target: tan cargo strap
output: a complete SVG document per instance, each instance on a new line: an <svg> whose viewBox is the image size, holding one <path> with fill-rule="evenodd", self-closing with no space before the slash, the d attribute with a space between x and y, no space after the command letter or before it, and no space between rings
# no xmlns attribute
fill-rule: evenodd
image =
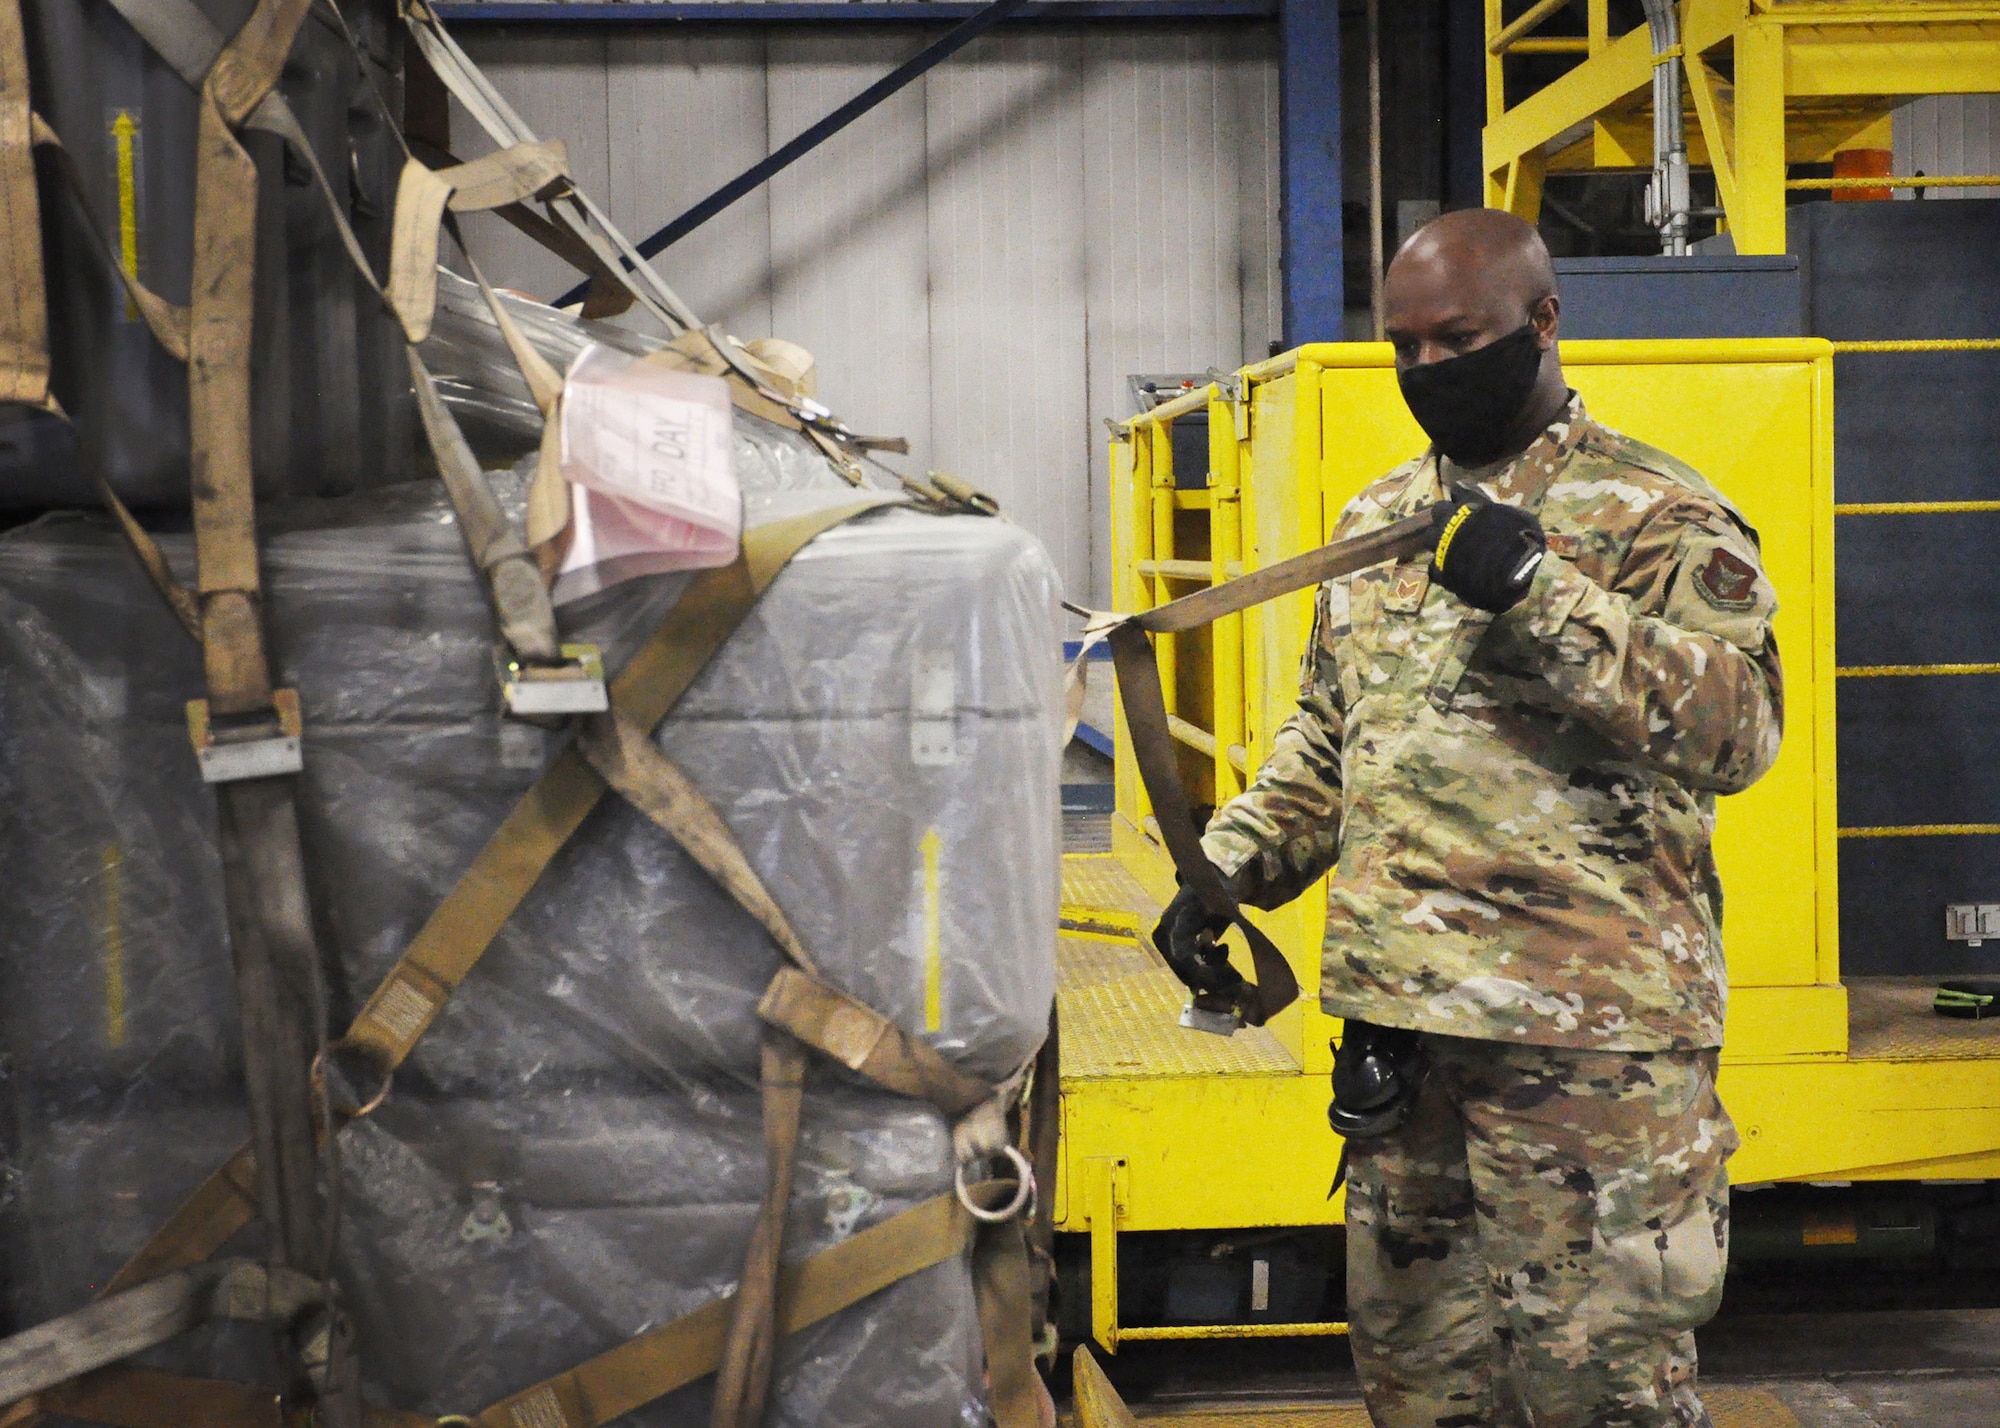
<svg viewBox="0 0 2000 1428"><path fill-rule="evenodd" d="M860 1001L799 970L782 967L768 987L758 1007L759 1016L860 1075L895 1092L927 1101L951 1118L963 1116L994 1098L994 1088L958 1069L926 1043L906 1033L892 1021Z"/></svg>
<svg viewBox="0 0 2000 1428"><path fill-rule="evenodd" d="M522 659L552 663L561 658L559 635L549 595L533 557L508 520L455 420L451 417L414 345L406 349L419 413L475 568L487 583L503 639Z"/></svg>
<svg viewBox="0 0 2000 1428"><path fill-rule="evenodd" d="M472 1420L481 1428L598 1428L718 1369L736 1296L721 1298L487 1408ZM778 1278L778 1324L785 1335L803 1330L916 1273L958 1257L973 1243L975 1223L950 1193L932 1198L784 1270ZM194 1379L119 1364L44 1393L39 1409L119 1428L283 1428L275 1394L236 1383ZM368 1428L434 1428L435 1420L404 1412L369 1409ZM1002 1198L1010 1188L1004 1184L974 1187L986 1198Z"/></svg>
<svg viewBox="0 0 2000 1428"><path fill-rule="evenodd" d="M167 1273L204 1262L252 1219L257 1209L257 1175L253 1148L246 1143L183 1202L141 1250L125 1263L101 1291L100 1297L114 1294Z"/></svg>
<svg viewBox="0 0 2000 1428"><path fill-rule="evenodd" d="M287 1428L282 1398L272 1389L227 1381L192 1378L126 1365L115 1365L54 1388L16 1407L15 1413L30 1409L119 1428ZM432 1420L379 1424L376 1412L369 1412L369 1428L436 1428ZM16 1419L0 1411L0 1428L25 1428L26 1416Z"/></svg>
<svg viewBox="0 0 2000 1428"><path fill-rule="evenodd" d="M520 199L565 180L561 145L534 145L435 175L412 159L402 190L417 190L413 203L398 202L395 219L395 253L389 290L377 279L311 144L282 95L272 90L245 123L282 137L309 167L356 271L407 328L413 320L427 331L434 307L437 226L447 206L463 210L495 207L495 192L509 183L525 188ZM423 374L414 374L423 427L490 592L502 633L517 656L532 663L555 664L561 657L546 588L532 559L516 562L496 549L492 518L506 523L456 424ZM155 52L197 90L223 45L223 36L191 0L113 0L120 12ZM545 414L561 380L525 345L481 276L481 285ZM163 345L186 360L185 315L180 314L180 345L174 343L173 309L137 284L106 245L107 255ZM165 563L113 493L104 496L146 570L179 613L180 601L159 577ZM595 259L573 236L538 219L512 198L497 205L531 232L539 225L570 240L567 251ZM332 12L361 65L369 63L336 8ZM544 509L552 503L547 475L536 492ZM86 199L86 213L103 247L105 238Z"/></svg>
<svg viewBox="0 0 2000 1428"><path fill-rule="evenodd" d="M727 1325L733 1320L736 1295L718 1300L485 1410L475 1418L479 1428L598 1428L719 1368ZM789 1335L821 1321L914 1274L963 1254L973 1239L973 1222L952 1196L942 1194L780 1272L777 1287L779 1333Z"/></svg>
<svg viewBox="0 0 2000 1428"><path fill-rule="evenodd" d="M1087 1345L1078 1345L1073 1357L1073 1392L1076 1414L1076 1428L1138 1428L1138 1422L1111 1385Z"/></svg>
<svg viewBox="0 0 2000 1428"><path fill-rule="evenodd" d="M190 422L193 474L193 515L207 680L214 714L251 715L272 707L272 690L256 605L259 588L253 506L250 406L250 375L258 181L255 165L234 132L274 83L310 0L261 0L241 30L219 55L202 84L196 162L196 213L190 330Z"/></svg>
<svg viewBox="0 0 2000 1428"><path fill-rule="evenodd" d="M701 327L700 320L631 244L587 193L573 186L546 204L552 217L594 252L603 270L625 288L671 331ZM423 0L407 0L402 12L409 34L434 72L500 149L538 142L535 135L459 46Z"/></svg>
<svg viewBox="0 0 2000 1428"><path fill-rule="evenodd" d="M607 789L578 749L561 754L503 824L415 938L396 967L360 1013L346 1040L388 1070L399 1065L571 834ZM611 686L612 705L627 721L649 730L658 724L719 650L789 559L817 534L891 500L880 495L762 526L745 534L743 554L729 566L698 573L664 622Z"/></svg>
<svg viewBox="0 0 2000 1428"><path fill-rule="evenodd" d="M607 786L573 747L558 756L485 845L356 1018L345 1039L385 1076L399 1067L566 841L602 797ZM674 609L611 687L612 707L637 724L656 725L688 688L793 554L824 530L894 499L878 496L754 528L745 537L743 555L730 566L703 572L692 581ZM254 1159L246 1146L207 1179L119 1273L116 1285L207 1259L248 1222L254 1207L244 1193L254 1174Z"/></svg>
<svg viewBox="0 0 2000 1428"><path fill-rule="evenodd" d="M785 1231L794 1189L801 1124L806 1056L803 1045L780 1031L766 1027L760 1039L760 1101L766 1160L766 1186L744 1253L743 1266L718 1365L710 1419L712 1428L761 1428L767 1408L781 1331L778 1324L779 1282Z"/></svg>
<svg viewBox="0 0 2000 1428"><path fill-rule="evenodd" d="M396 199L389 298L408 339L424 425L441 469L454 468L448 487L468 531L487 528L500 512L450 413L429 388L415 349L428 334L434 317L439 234L449 212L491 210L568 184L566 156L560 143L525 143L446 170L434 171L412 156L405 165ZM563 377L529 344L468 250L464 253L490 312L544 420L539 460L528 502L525 547L518 562L509 548L504 567L479 567L487 575L502 631L518 631L527 642L508 641L518 656L530 662L553 663L561 658L546 584L561 561L557 543L570 522L570 495L559 463ZM532 585L519 578L525 569L537 575ZM510 529L503 544L514 544Z"/></svg>
<svg viewBox="0 0 2000 1428"><path fill-rule="evenodd" d="M1022 1094L1019 1142L1026 1152L1039 1186L1052 1187L1058 1183L1060 1143L1060 1020L1052 1006L1048 1032L1034 1062ZM1024 1225L1031 1276L1031 1323L1036 1357L1054 1356L1056 1345L1049 1318L1054 1277L1054 1194L1039 1194L1033 1213Z"/></svg>
<svg viewBox="0 0 2000 1428"><path fill-rule="evenodd" d="M754 870L718 810L637 724L615 712L586 719L579 733L579 747L602 779L666 832L772 937L786 957L806 969L814 969L815 962Z"/></svg>
<svg viewBox="0 0 2000 1428"><path fill-rule="evenodd" d="M283 728L261 626L251 442L251 372L259 187L257 169L236 133L274 86L311 0L260 0L203 78L198 104L188 372L192 514L207 702L190 725L241 737L277 736ZM258 1212L268 1227L274 1260L321 1278L331 1242L311 1072L324 1040L323 966L312 933L292 777L264 776L226 780L217 789L219 847L242 1034L245 1085L257 1154ZM326 1428L359 1428L360 1401L351 1327L329 1285L328 1301L311 1320L279 1336L296 1381L311 1391L307 1406Z"/></svg>
<svg viewBox="0 0 2000 1428"><path fill-rule="evenodd" d="M1176 743L1169 729L1158 665L1148 634L1188 630L1292 592L1371 566L1428 550L1435 541L1429 508L1378 531L1332 544L1138 614L1093 621L1092 634L1104 634L1110 646L1134 755L1164 843L1183 881L1196 889L1209 913L1227 918L1246 936L1256 980L1244 988L1235 1009L1250 1024L1259 1026L1298 997L1298 982L1288 962L1267 936L1245 917L1231 890L1203 852L1179 771Z"/></svg>
<svg viewBox="0 0 2000 1428"><path fill-rule="evenodd" d="M406 162L399 185L395 208L391 269L387 292L410 343L421 343L428 336L435 308L439 232L447 209L458 212L488 210L525 199L567 179L567 159L561 142L518 145L444 171L432 170L413 158Z"/></svg>
<svg viewBox="0 0 2000 1428"><path fill-rule="evenodd" d="M974 1287L986 1358L990 1410L999 1428L1040 1428L1042 1387L1034 1364L1032 1278L1024 1225L1018 1217L1001 1222L981 1222L974 1249L973 1264Z"/></svg>
<svg viewBox="0 0 2000 1428"><path fill-rule="evenodd" d="M165 1342L211 1319L223 1318L268 1323L289 1323L303 1310L324 1300L320 1283L289 1269L241 1260L226 1260L182 1270L112 1296L0 1341L0 1408Z"/></svg>
<svg viewBox="0 0 2000 1428"><path fill-rule="evenodd" d="M33 129L23 26L19 0L0 0L0 263L5 263L0 277L0 401L20 403L52 412L59 410L49 392L50 363L38 193L33 166Z"/></svg>
<svg viewBox="0 0 2000 1428"><path fill-rule="evenodd" d="M109 0L145 43L197 92L226 42L222 33L193 0ZM379 295L382 291L316 151L283 95L271 88L243 122L243 127L259 129L281 138L311 172L355 268Z"/></svg>
<svg viewBox="0 0 2000 1428"><path fill-rule="evenodd" d="M776 1347L775 1287L792 1189L800 1122L804 1042L890 1089L931 1100L955 1120L984 1109L995 1124L970 1137L986 1152L1007 1138L994 1089L967 1075L881 1014L821 980L810 954L754 869L720 813L643 730L614 714L587 722L578 743L601 777L678 843L770 935L792 964L779 968L758 1008L767 1025L761 1052L764 1131L768 1165L765 1195L746 1250L740 1291L728 1330L710 1428L757 1428L764 1417ZM1029 1265L1019 1225L1004 1213L982 1233L979 1261L980 1302L996 1405L1009 1396L1003 1428L1037 1423L1038 1413L1015 1417L1020 1400L1034 1411ZM1031 1194L1024 1177L1015 1209Z"/></svg>

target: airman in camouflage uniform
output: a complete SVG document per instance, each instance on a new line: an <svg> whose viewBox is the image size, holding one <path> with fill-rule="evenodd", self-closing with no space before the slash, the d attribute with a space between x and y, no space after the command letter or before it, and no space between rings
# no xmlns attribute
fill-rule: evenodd
<svg viewBox="0 0 2000 1428"><path fill-rule="evenodd" d="M1547 550L1517 601L1496 616L1455 595L1427 557L1373 568L1322 586L1294 713L1248 791L1216 813L1203 848L1249 904L1276 907L1331 873L1320 999L1329 1014L1417 1032L1429 1065L1411 1122L1382 1140L1350 1141L1348 1281L1355 1350L1372 1416L1384 1428L1647 1428L1708 1422L1695 1390L1693 1331L1719 1302L1727 1240L1727 1159L1737 1140L1713 1087L1726 999L1720 890L1709 850L1716 796L1749 787L1777 757L1782 678L1755 533L1716 489L1680 461L1598 424L1560 380L1552 272L1534 230L1500 213L1451 214L1412 238L1391 274L1391 330L1403 369L1479 348L1473 319L1453 325L1438 293L1520 303L1486 335L1532 317L1544 405L1504 459L1466 469L1434 447L1373 485L1343 511L1336 539L1374 530L1466 489L1538 518ZM1396 274L1435 289L1409 340L1396 330Z"/></svg>

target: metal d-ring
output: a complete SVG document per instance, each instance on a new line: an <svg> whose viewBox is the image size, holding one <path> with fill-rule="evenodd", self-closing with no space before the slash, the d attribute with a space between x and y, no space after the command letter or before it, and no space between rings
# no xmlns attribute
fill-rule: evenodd
<svg viewBox="0 0 2000 1428"><path fill-rule="evenodd" d="M381 1072L381 1082L373 1095L359 1106L331 1106L330 1097L326 1098L332 1110L344 1121L349 1122L366 1118L381 1106L389 1096L393 1083L393 1068L379 1068ZM325 1067L329 1055L353 1048L346 1037L325 1044L314 1059L310 1072L314 1084L319 1087L322 1097L326 1097Z"/></svg>
<svg viewBox="0 0 2000 1428"><path fill-rule="evenodd" d="M1023 1213L1032 1215L1037 1193L1036 1181L1032 1165L1024 1154L1015 1146L1007 1144L1000 1151L1012 1161L1017 1171L1017 1189L1012 1200L1000 1210L988 1210L976 1204L970 1196L965 1177L965 1163L960 1163L955 1172L955 1191L960 1204L977 1220L991 1224L1004 1223Z"/></svg>

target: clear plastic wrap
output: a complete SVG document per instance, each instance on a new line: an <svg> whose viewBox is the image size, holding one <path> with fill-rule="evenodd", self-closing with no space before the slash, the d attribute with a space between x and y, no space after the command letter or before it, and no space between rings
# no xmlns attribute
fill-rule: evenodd
<svg viewBox="0 0 2000 1428"><path fill-rule="evenodd" d="M438 274L438 302L431 334L419 351L475 454L488 466L508 466L538 450L543 420L478 286L442 268ZM804 437L739 410L736 415L736 469L750 499L760 491L846 489L847 484ZM665 347L664 341L606 323L576 320L556 309L504 293L499 298L529 344L562 373L592 341L638 357Z"/></svg>
<svg viewBox="0 0 2000 1428"><path fill-rule="evenodd" d="M611 796L584 822L399 1074L389 1105L344 1137L342 1272L359 1311L369 1392L380 1401L432 1413L471 1411L728 1290L762 1186L754 1001L779 963L768 939L658 830ZM1040 1043L1053 994L1058 861L1059 620L1055 576L1038 545L1005 522L889 509L837 526L799 554L662 727L659 741L715 802L828 976L977 1074L998 1080ZM0 536L0 807L16 866L0 890L0 1097L0 1283L17 1326L75 1308L243 1135L238 1048L210 794L197 780L181 707L200 692L200 659L104 522L63 515ZM264 550L268 617L279 682L299 689L306 720L301 826L336 1026L352 1016L566 736L500 717L490 614L441 491L427 486L274 512ZM978 1420L978 1325L963 1265L917 1276L787 1343L774 1422L924 1426ZM820 1064L810 1079L792 1253L811 1252L950 1186L947 1128L928 1107L882 1095ZM565 637L597 641L615 670L686 588L681 576L640 579L564 610ZM191 1372L238 1364L227 1333L169 1347L162 1360ZM697 1384L633 1416L651 1428L705 1420L707 1386ZM765 487L755 522L849 494ZM939 914L935 958L924 932L931 901ZM168 558L186 569L189 543L168 538Z"/></svg>

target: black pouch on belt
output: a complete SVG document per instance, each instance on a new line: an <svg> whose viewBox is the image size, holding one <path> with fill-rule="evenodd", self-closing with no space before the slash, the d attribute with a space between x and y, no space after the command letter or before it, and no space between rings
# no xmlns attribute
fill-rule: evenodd
<svg viewBox="0 0 2000 1428"><path fill-rule="evenodd" d="M1332 1079L1333 1097L1328 1109L1329 1124L1343 1139L1340 1160L1329 1198L1345 1180L1349 1147L1353 1141L1378 1139L1399 1130L1412 1115L1429 1066L1418 1032L1404 1028L1386 1028L1355 1020L1346 1021L1343 1040L1332 1045L1335 1057Z"/></svg>

